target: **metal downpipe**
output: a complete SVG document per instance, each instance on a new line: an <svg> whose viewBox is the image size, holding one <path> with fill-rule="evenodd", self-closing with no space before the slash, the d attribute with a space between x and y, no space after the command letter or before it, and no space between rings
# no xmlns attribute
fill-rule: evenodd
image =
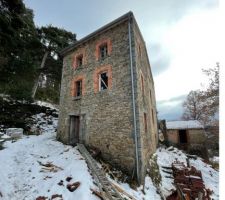
<svg viewBox="0 0 225 200"><path fill-rule="evenodd" d="M130 65L131 75L132 91L132 100L133 112L134 128L135 144L136 163L136 168L137 178L138 182L140 182L139 171L139 160L138 149L137 132L136 115L135 97L134 92L134 84L133 67L133 63L132 52L131 35L131 17L129 17L128 29L129 37L129 43L130 59Z"/></svg>

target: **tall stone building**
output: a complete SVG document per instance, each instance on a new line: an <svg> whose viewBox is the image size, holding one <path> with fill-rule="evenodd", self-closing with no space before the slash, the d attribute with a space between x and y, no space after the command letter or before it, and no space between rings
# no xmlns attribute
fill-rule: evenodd
<svg viewBox="0 0 225 200"><path fill-rule="evenodd" d="M61 88L59 120L57 138L64 143L69 144L83 143L87 146L96 147L101 150L103 158L110 163L131 175L135 175L139 183L143 182L145 173L150 155L155 152L157 143L157 128L156 107L154 85L153 79L146 49L145 43L132 12L129 12L85 37L68 47L62 50L61 54L63 57L63 68Z"/></svg>

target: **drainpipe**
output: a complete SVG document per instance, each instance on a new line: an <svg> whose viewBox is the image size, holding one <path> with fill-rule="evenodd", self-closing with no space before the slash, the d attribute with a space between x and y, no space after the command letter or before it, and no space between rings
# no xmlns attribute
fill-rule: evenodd
<svg viewBox="0 0 225 200"><path fill-rule="evenodd" d="M139 171L139 160L138 149L137 132L136 115L135 99L134 90L134 85L133 68L133 60L132 55L131 32L131 14L129 17L128 29L129 39L130 62L131 77L132 89L132 100L133 112L134 128L135 145L136 162L136 168L137 178L138 182L140 182Z"/></svg>

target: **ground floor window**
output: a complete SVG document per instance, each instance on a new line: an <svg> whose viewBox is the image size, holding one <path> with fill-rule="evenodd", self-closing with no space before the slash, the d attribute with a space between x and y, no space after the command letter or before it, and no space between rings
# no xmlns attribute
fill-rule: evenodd
<svg viewBox="0 0 225 200"><path fill-rule="evenodd" d="M82 94L82 80L78 80L80 81L76 81L75 84L75 95L76 97L80 97Z"/></svg>

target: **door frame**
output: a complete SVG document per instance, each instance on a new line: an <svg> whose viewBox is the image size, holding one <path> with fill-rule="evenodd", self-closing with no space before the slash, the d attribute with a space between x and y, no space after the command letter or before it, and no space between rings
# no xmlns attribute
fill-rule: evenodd
<svg viewBox="0 0 225 200"><path fill-rule="evenodd" d="M70 113L68 116L68 144L71 145L75 145L77 144L72 144L71 139L72 137L70 127L71 129L71 118L73 117L77 117L75 116L79 117L79 143L84 143L86 142L86 138L84 137L86 137L85 133L86 127L86 116L85 114L77 113Z"/></svg>

